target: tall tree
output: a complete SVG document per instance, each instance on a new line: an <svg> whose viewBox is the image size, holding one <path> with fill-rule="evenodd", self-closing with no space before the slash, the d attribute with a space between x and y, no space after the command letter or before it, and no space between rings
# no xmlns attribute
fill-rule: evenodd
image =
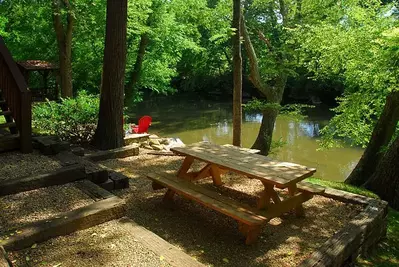
<svg viewBox="0 0 399 267"><path fill-rule="evenodd" d="M107 0L106 30L102 85L100 100L100 107L98 124L94 138L94 144L100 149L108 149L117 148L123 146L123 111L124 89L124 80L126 60L127 11L127 0Z"/></svg>
<svg viewBox="0 0 399 267"><path fill-rule="evenodd" d="M399 91L389 93L384 108L380 117L375 126L369 142L361 158L356 166L345 182L351 184L359 186L365 183L374 173L380 160L381 160L384 155L383 150L387 148L389 145L395 132L399 118Z"/></svg>
<svg viewBox="0 0 399 267"><path fill-rule="evenodd" d="M241 146L241 139L242 117L242 67L241 44L240 40L241 36L241 26L240 28L241 20L241 0L233 0L233 21L232 25L235 30L232 41L233 45L233 77L234 81L233 98L233 146Z"/></svg>
<svg viewBox="0 0 399 267"><path fill-rule="evenodd" d="M278 72L272 80L264 80L262 77L258 58L250 37L245 21L244 17L242 17L241 24L245 47L249 62L249 79L259 92L267 99L267 103L262 109L262 115L263 115L259 132L256 140L252 147L260 150L262 155L267 155L270 150L272 142L272 137L275 123L279 110L287 80L288 74L283 68L284 60L282 53L276 53L269 39L265 37L261 31L258 31L258 35L263 45L265 45L269 52L272 61L275 61L275 66L278 66ZM284 1L280 0L278 7L279 12L281 15L282 23L284 26L286 19L286 13ZM274 9L271 8L270 16L273 16L273 20L277 20Z"/></svg>
<svg viewBox="0 0 399 267"><path fill-rule="evenodd" d="M367 181L364 186L368 189L374 192L389 203L391 207L397 210L399 209L399 147L399 135L392 143L387 151L383 156L379 162L377 166L376 170L372 175Z"/></svg>
<svg viewBox="0 0 399 267"><path fill-rule="evenodd" d="M53 23L56 34L57 41L58 45L59 63L60 70L61 88L61 97L73 97L72 74L72 63L71 59L72 53L72 37L75 18L71 4L69 0L52 0L53 16ZM65 11L66 15L66 24L63 23L64 20L62 15Z"/></svg>

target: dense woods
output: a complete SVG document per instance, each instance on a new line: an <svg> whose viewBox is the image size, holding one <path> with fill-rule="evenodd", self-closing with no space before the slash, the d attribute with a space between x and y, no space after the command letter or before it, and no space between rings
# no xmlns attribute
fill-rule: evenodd
<svg viewBox="0 0 399 267"><path fill-rule="evenodd" d="M381 189L385 184L398 184L397 171L394 163L399 161L397 152L398 124L397 105L399 48L398 5L396 1L358 0L339 1L285 0L260 0L236 1L233 9L233 1L219 0L177 0L173 1L147 0L129 1L124 11L110 5L125 5L126 1L75 0L32 1L28 4L24 1L5 0L0 2L0 33L16 60L37 59L58 62L60 69L60 84L63 97L72 97L84 90L101 96L98 126L94 142L101 148L121 147L123 104L130 106L142 100L145 92L152 96L159 94L183 94L191 91L201 96L217 92L222 101L231 101L234 87L235 104L239 105L240 87L249 98L258 97L246 106L255 108L263 114L260 130L253 147L260 149L265 156L270 150L275 122L283 104L290 102L311 103L315 98L334 104L335 116L323 130L322 147L332 147L343 140L355 146L367 147L365 154L346 182L358 185L365 185L398 208L398 195ZM312 84L311 90L304 84ZM240 144L238 136L234 143ZM39 82L37 76L32 82ZM243 8L239 13L237 6Z"/></svg>

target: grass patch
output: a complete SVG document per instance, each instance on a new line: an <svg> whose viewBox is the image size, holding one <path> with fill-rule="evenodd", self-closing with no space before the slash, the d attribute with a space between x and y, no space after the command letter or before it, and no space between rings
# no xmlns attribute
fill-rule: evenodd
<svg viewBox="0 0 399 267"><path fill-rule="evenodd" d="M372 198L379 198L376 194L363 188L358 187L346 184L342 182L340 182L328 181L317 178L309 178L305 181L319 185L336 189L352 193L361 195Z"/></svg>
<svg viewBox="0 0 399 267"><path fill-rule="evenodd" d="M357 262L356 266L367 266L388 267L399 266L399 211L389 208L388 215L388 220L387 237L379 243L376 249L369 257L365 258L359 258ZM327 181L316 178L310 178L306 181L316 184L361 195L373 198L379 198L375 194L365 189L339 182Z"/></svg>

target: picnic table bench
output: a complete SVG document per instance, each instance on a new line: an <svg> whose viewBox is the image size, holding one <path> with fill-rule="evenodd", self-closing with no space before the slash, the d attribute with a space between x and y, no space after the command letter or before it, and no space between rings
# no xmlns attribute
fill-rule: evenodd
<svg viewBox="0 0 399 267"><path fill-rule="evenodd" d="M312 198L314 194L320 193L324 191L323 187L313 185L302 181L313 174L317 170L296 164L274 161L264 156L253 154L257 152L226 146L222 146L205 143L198 143L183 147L170 149L176 154L185 156L183 163L176 176L166 173L151 173L146 176L153 181L153 189L168 188L164 197L165 201L171 200L175 194L191 199L203 205L228 216L238 221L240 230L246 238L246 245L255 242L261 230L261 226L273 218L280 216L284 213L293 210L300 216L304 214L302 203ZM257 207L248 207L243 204L197 185L191 182L199 179L212 178L215 186L222 186L221 174L230 171L242 174L252 179L257 179L262 182L264 189L257 203ZM199 172L188 172L195 159L208 163ZM288 197L282 200L274 188L288 189Z"/></svg>

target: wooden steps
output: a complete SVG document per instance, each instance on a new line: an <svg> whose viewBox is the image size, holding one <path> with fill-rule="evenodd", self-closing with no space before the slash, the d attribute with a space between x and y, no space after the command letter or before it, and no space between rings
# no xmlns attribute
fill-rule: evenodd
<svg viewBox="0 0 399 267"><path fill-rule="evenodd" d="M0 139L0 153L3 152L15 150L19 148L20 146L20 142L19 135L17 134L8 134L10 135L1 136Z"/></svg>
<svg viewBox="0 0 399 267"><path fill-rule="evenodd" d="M5 128L12 128L16 127L16 123L14 122L10 122L6 123L0 124L0 129Z"/></svg>
<svg viewBox="0 0 399 267"><path fill-rule="evenodd" d="M12 114L13 113L9 110L5 111L0 111L0 116L11 116Z"/></svg>

